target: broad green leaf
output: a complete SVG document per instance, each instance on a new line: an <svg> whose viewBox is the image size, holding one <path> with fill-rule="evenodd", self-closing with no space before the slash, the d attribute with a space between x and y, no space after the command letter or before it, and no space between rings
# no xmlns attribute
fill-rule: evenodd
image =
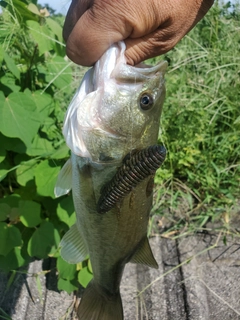
<svg viewBox="0 0 240 320"><path fill-rule="evenodd" d="M60 167L56 165L53 161L49 160L44 160L37 166L35 170L35 174L37 189L38 194L44 196L49 196L53 198L55 198L54 193L54 189L58 175L60 171Z"/></svg>
<svg viewBox="0 0 240 320"><path fill-rule="evenodd" d="M71 280L75 278L76 270L76 265L74 264L70 264L63 260L61 256L59 256L57 260L57 267L58 273L60 277L67 280Z"/></svg>
<svg viewBox="0 0 240 320"><path fill-rule="evenodd" d="M9 73L7 74L0 79L1 83L7 87L13 92L19 92L21 89L21 87L17 85L16 84L16 80L14 76L11 74Z"/></svg>
<svg viewBox="0 0 240 320"><path fill-rule="evenodd" d="M19 202L21 199L19 195L15 194L12 194L4 198L0 199L0 203L4 203L9 205L12 208L17 208L19 206Z"/></svg>
<svg viewBox="0 0 240 320"><path fill-rule="evenodd" d="M57 215L60 221L64 222L65 223L70 227L74 224L76 220L76 216L74 211L74 207L72 197L68 196L68 197L63 198L59 204L58 203L57 211Z"/></svg>
<svg viewBox="0 0 240 320"><path fill-rule="evenodd" d="M54 244L53 244L51 249L48 255L51 257L58 257L59 255L59 244L61 239L60 236L59 232L56 228L56 227L55 225L54 232ZM51 221L54 223L54 220Z"/></svg>
<svg viewBox="0 0 240 320"><path fill-rule="evenodd" d="M9 70L19 81L20 79L20 72L15 63L13 59L8 55L6 51L5 51L3 55L4 59Z"/></svg>
<svg viewBox="0 0 240 320"><path fill-rule="evenodd" d="M91 274L93 273L92 268L91 262L89 258L88 263L88 269Z"/></svg>
<svg viewBox="0 0 240 320"><path fill-rule="evenodd" d="M51 142L49 140L42 138L37 134L34 138L30 146L27 147L27 149L26 153L31 156L35 156L39 155L46 156L52 151L54 151L54 149Z"/></svg>
<svg viewBox="0 0 240 320"><path fill-rule="evenodd" d="M65 143L59 147L51 156L52 159L63 159L69 157L70 157L69 149L67 145Z"/></svg>
<svg viewBox="0 0 240 320"><path fill-rule="evenodd" d="M0 203L0 221L5 221L9 215L11 211L11 207L8 204L4 203Z"/></svg>
<svg viewBox="0 0 240 320"><path fill-rule="evenodd" d="M26 147L22 141L20 139L16 138L11 138L4 136L0 131L0 145L4 146L5 149L8 150L16 152L21 154L26 152ZM0 109L1 111L1 106Z"/></svg>
<svg viewBox="0 0 240 320"><path fill-rule="evenodd" d="M13 248L17 246L21 246L22 243L20 231L15 226L11 225L10 226L5 223L1 222L0 223L0 255L6 256Z"/></svg>
<svg viewBox="0 0 240 320"><path fill-rule="evenodd" d="M48 116L54 109L54 101L52 97L48 94L47 93L43 93L40 91L36 91L32 93L29 89L27 89L23 92L26 94L33 100L37 108L40 122L43 123Z"/></svg>
<svg viewBox="0 0 240 320"><path fill-rule="evenodd" d="M35 174L34 170L36 166L36 161L27 161L27 162L19 164L19 166L16 170L16 175L18 183L23 186L26 186L27 182L34 179L34 174Z"/></svg>
<svg viewBox="0 0 240 320"><path fill-rule="evenodd" d="M58 40L58 41L63 42L62 31L62 27L54 20L48 17L46 20L46 22L49 27L56 36L57 36Z"/></svg>
<svg viewBox="0 0 240 320"><path fill-rule="evenodd" d="M37 6L35 4L31 3L30 3L27 7L28 10L35 14L39 16L41 15L39 10Z"/></svg>
<svg viewBox="0 0 240 320"><path fill-rule="evenodd" d="M20 219L23 224L27 227L34 227L38 225L42 222L41 213L41 207L37 202L31 201L25 200L27 201L20 201L19 204Z"/></svg>
<svg viewBox="0 0 240 320"><path fill-rule="evenodd" d="M73 291L78 289L78 286L74 284L68 280L67 280L60 278L58 281L57 288L58 286L58 290L63 290L67 292L69 294L73 292Z"/></svg>
<svg viewBox="0 0 240 320"><path fill-rule="evenodd" d="M88 283L92 280L93 276L90 272L89 273L88 267L85 267L81 269L78 274L78 280L81 285L85 288L87 287Z"/></svg>
<svg viewBox="0 0 240 320"><path fill-rule="evenodd" d="M9 214L9 220L14 223L20 222L19 221L20 213L18 208L13 207L12 209L11 207L11 210Z"/></svg>
<svg viewBox="0 0 240 320"><path fill-rule="evenodd" d="M12 270L16 269L22 266L28 262L22 257L21 253L21 249L17 247L16 247L12 249L6 256L0 255L0 269L4 271L4 272L8 272Z"/></svg>
<svg viewBox="0 0 240 320"><path fill-rule="evenodd" d="M57 138L61 139L62 137L62 133L56 125L56 123L55 119L48 117L47 117L44 122L44 124L41 128L41 132L46 133L47 136L49 140L55 140Z"/></svg>
<svg viewBox="0 0 240 320"><path fill-rule="evenodd" d="M36 230L33 234L28 243L28 254L32 257L36 257L40 259L45 258L47 257L52 248L55 244L54 233L54 227L52 223L47 221L44 221Z"/></svg>
<svg viewBox="0 0 240 320"><path fill-rule="evenodd" d="M46 75L46 80L49 82L53 82L56 87L62 90L64 87L65 91L67 88L70 92L72 89L70 85L72 78L71 61L70 63L66 61L61 57L57 56L50 60L47 66L48 68L48 72Z"/></svg>
<svg viewBox="0 0 240 320"><path fill-rule="evenodd" d="M11 93L6 99L1 91L0 92L0 131L5 135L9 137L16 137L21 139L26 145L30 145L32 139L36 134L40 125L38 113L35 105L33 101L28 96L21 92L17 93Z"/></svg>
<svg viewBox="0 0 240 320"><path fill-rule="evenodd" d="M40 56L46 52L52 50L53 46L52 39L54 39L54 36L47 26L43 25L41 25L38 23L34 21L29 20L28 22L27 20L27 25L29 29L31 35L34 40L38 45L39 50L39 54Z"/></svg>

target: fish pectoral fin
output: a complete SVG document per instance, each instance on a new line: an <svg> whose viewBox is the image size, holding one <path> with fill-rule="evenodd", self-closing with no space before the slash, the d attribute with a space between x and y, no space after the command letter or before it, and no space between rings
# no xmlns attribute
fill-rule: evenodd
<svg viewBox="0 0 240 320"><path fill-rule="evenodd" d="M77 311L78 319L85 320L93 320L97 319L106 320L123 320L123 311L121 297L119 292L113 295L107 295L105 289L97 285L93 279L88 285L85 290L79 306Z"/></svg>
<svg viewBox="0 0 240 320"><path fill-rule="evenodd" d="M85 259L88 254L87 246L86 246L85 242L79 232L76 224L74 224L70 229L63 237L61 241L59 246L61 247L61 255L64 260L71 264L75 264L81 262Z"/></svg>
<svg viewBox="0 0 240 320"><path fill-rule="evenodd" d="M130 261L130 262L135 263L141 264L154 268L158 269L158 264L155 259L152 252L147 236L140 244L139 248L137 250L132 257Z"/></svg>
<svg viewBox="0 0 240 320"><path fill-rule="evenodd" d="M71 190L72 186L72 166L71 159L68 159L68 160L64 165L61 170L58 176L56 184L54 190L55 197L59 197L66 194Z"/></svg>

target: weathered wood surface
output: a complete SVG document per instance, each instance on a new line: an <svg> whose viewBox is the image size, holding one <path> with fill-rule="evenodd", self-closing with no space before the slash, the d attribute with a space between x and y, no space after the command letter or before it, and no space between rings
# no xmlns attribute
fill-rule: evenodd
<svg viewBox="0 0 240 320"><path fill-rule="evenodd" d="M159 264L158 270L135 264L128 264L125 270L121 288L125 316L125 320L231 320L240 320L240 239L228 237L226 246L217 235L198 234L175 241L159 237L154 237L150 239L154 254ZM10 289L6 291L7 276L0 275L0 307L15 320L45 320L76 319L75 308L78 298L63 292L58 292L56 288L56 276L53 272L45 276L41 275L42 297L40 297L35 278L30 275L49 269L54 270L54 266L48 265L42 266L42 261L35 261L29 265L28 275L18 274ZM50 260L44 263L53 263ZM217 243L214 249L212 246Z"/></svg>

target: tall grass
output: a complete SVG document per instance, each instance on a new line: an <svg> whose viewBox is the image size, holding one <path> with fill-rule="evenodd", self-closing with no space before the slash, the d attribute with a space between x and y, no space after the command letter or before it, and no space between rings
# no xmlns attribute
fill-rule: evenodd
<svg viewBox="0 0 240 320"><path fill-rule="evenodd" d="M240 6L238 1L232 9L229 2L226 6L217 2L204 19L170 52L164 56L169 62L169 69L166 79L167 95L162 119L160 139L166 146L168 150L168 156L163 169L159 171L156 177L157 189L154 212L164 214L175 223L175 228L186 224L189 230L204 226L209 219L222 218L222 212L230 211L236 199L240 198L240 57Z"/></svg>

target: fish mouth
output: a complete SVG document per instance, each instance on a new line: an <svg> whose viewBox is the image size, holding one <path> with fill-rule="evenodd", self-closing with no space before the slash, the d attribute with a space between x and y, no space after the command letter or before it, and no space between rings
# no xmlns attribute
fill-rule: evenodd
<svg viewBox="0 0 240 320"><path fill-rule="evenodd" d="M118 64L111 74L111 77L113 77L119 82L135 82L133 83L141 82L145 81L145 80L155 76L160 72L163 76L166 72L168 64L167 61L162 61L155 65L155 66L144 64L146 63L141 63L135 66L131 66L126 64Z"/></svg>

